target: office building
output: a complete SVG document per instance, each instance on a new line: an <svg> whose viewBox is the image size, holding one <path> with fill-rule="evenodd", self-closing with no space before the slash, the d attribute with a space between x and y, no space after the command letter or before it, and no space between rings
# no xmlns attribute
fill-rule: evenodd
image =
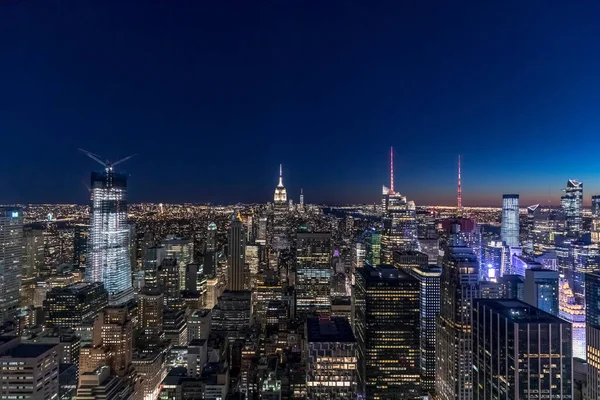
<svg viewBox="0 0 600 400"><path fill-rule="evenodd" d="M557 271L553 271L541 268L526 269L524 284L524 301L529 304L539 309L555 316L559 316L559 275Z"/></svg>
<svg viewBox="0 0 600 400"><path fill-rule="evenodd" d="M111 375L110 367L104 365L99 367L93 371L83 373L80 377L80 384L77 393L76 400L106 400L110 399L129 400L136 400L135 395L135 384L126 378Z"/></svg>
<svg viewBox="0 0 600 400"><path fill-rule="evenodd" d="M508 247L519 247L519 194L504 194L502 200L502 209L501 232L501 239Z"/></svg>
<svg viewBox="0 0 600 400"><path fill-rule="evenodd" d="M394 252L393 257L393 265L397 268L405 272L410 273L412 272L413 268L428 265L428 256L424 253L412 250L407 250L401 251Z"/></svg>
<svg viewBox="0 0 600 400"><path fill-rule="evenodd" d="M187 318L188 336L188 342L199 339L208 339L209 335L211 331L212 323L212 309L194 310Z"/></svg>
<svg viewBox="0 0 600 400"><path fill-rule="evenodd" d="M478 261L472 249L463 245L458 241L451 240L450 245L444 251L441 280L441 305L436 334L436 393L442 400L465 399L471 399L472 393L472 320L471 312L474 299L480 297L479 282ZM458 227L454 225L451 237L456 236Z"/></svg>
<svg viewBox="0 0 600 400"><path fill-rule="evenodd" d="M314 311L320 313L326 313L330 311L331 280L332 270L331 266L332 246L331 232L297 232L297 251L296 256L297 260L296 273L296 314L304 314Z"/></svg>
<svg viewBox="0 0 600 400"><path fill-rule="evenodd" d="M163 336L163 329L164 295L161 288L157 287L146 286L142 288L138 295L139 315L140 327L147 336L159 338Z"/></svg>
<svg viewBox="0 0 600 400"><path fill-rule="evenodd" d="M80 282L62 287L51 289L47 294L43 304L45 316L45 323L46 327L68 328L74 328L85 322L92 322L96 317L104 308L108 306L108 294L101 282L91 283Z"/></svg>
<svg viewBox="0 0 600 400"><path fill-rule="evenodd" d="M436 321L440 311L440 281L442 269L436 265L430 265L417 266L413 268L411 275L415 277L420 283L420 303L419 308L420 316L419 320L420 326L419 330L420 338L420 363L421 386L423 394L433 393L435 389L436 357L435 350L436 352Z"/></svg>
<svg viewBox="0 0 600 400"><path fill-rule="evenodd" d="M186 280L186 267L193 262L193 258L194 248L192 239L173 236L169 236L161 243L165 250L166 257L175 259L177 262L179 274L179 290L186 290L185 286Z"/></svg>
<svg viewBox="0 0 600 400"><path fill-rule="evenodd" d="M212 309L212 330L228 332L239 332L246 328L250 327L252 315L252 300L250 291L226 291L219 297L217 305Z"/></svg>
<svg viewBox="0 0 600 400"><path fill-rule="evenodd" d="M133 369L140 378L141 383L138 389L140 398L144 400L156 400L160 391L160 386L167 374L166 356L167 350L166 346L151 351L143 352L135 354L132 360Z"/></svg>
<svg viewBox="0 0 600 400"><path fill-rule="evenodd" d="M7 207L0 207L0 276L2 276L0 283L0 315L1 321L8 321L13 319L16 315L20 306L20 295L21 273L23 258L23 215L21 210L17 208Z"/></svg>
<svg viewBox="0 0 600 400"><path fill-rule="evenodd" d="M89 225L77 224L74 228L73 251L73 265L81 269L85 268L87 264L88 251L89 235Z"/></svg>
<svg viewBox="0 0 600 400"><path fill-rule="evenodd" d="M473 310L473 399L533 399L572 399L573 385L573 365L571 343L571 328L569 323L523 302L516 300L477 300Z"/></svg>
<svg viewBox="0 0 600 400"><path fill-rule="evenodd" d="M569 179L566 188L564 189L565 193L561 198L561 205L564 211L565 217L565 227L567 232L570 236L577 237L582 233L583 229L582 222L583 224L583 183L573 179Z"/></svg>
<svg viewBox="0 0 600 400"><path fill-rule="evenodd" d="M335 400L348 399L355 399L357 391L357 343L349 323L347 319L332 317L323 316L316 318L308 318L306 324L306 380L307 398L312 399Z"/></svg>
<svg viewBox="0 0 600 400"><path fill-rule="evenodd" d="M366 266L355 272L354 301L354 315L353 320L358 348L358 376L359 392L369 399L414 399L421 393L420 342L420 282L406 273L390 265Z"/></svg>
<svg viewBox="0 0 600 400"><path fill-rule="evenodd" d="M585 284L586 288L585 299L586 321L586 348L587 370L587 396L585 399L600 399L600 273L590 273L585 275Z"/></svg>
<svg viewBox="0 0 600 400"><path fill-rule="evenodd" d="M526 240L523 247L523 251L526 255L530 257L535 254L534 249L535 236L536 228L536 220L539 219L540 211L539 203L531 206L527 207L526 232Z"/></svg>
<svg viewBox="0 0 600 400"><path fill-rule="evenodd" d="M0 345L0 399L9 399L48 400L57 399L59 391L59 378L60 350L57 344L39 344L21 343L20 339L3 339Z"/></svg>
<svg viewBox="0 0 600 400"><path fill-rule="evenodd" d="M113 171L112 165L108 165L104 172L95 172L91 173L92 203L90 219L91 223L88 246L88 257L85 278L86 282L102 282L109 295L109 304L116 305L124 303L133 298L132 278L130 260L130 229L128 224L127 201L127 176Z"/></svg>
<svg viewBox="0 0 600 400"><path fill-rule="evenodd" d="M180 281L180 268L176 259L167 257L163 261L159 269L160 282L162 283L162 290L164 294L165 305L172 310L178 310L183 308L183 303L181 298Z"/></svg>
<svg viewBox="0 0 600 400"><path fill-rule="evenodd" d="M34 292L38 278L43 271L45 259L45 253L44 240L42 230L37 228L28 227L23 230L24 252L24 257L21 270L21 305L26 306L33 305Z"/></svg>
<svg viewBox="0 0 600 400"><path fill-rule="evenodd" d="M228 278L227 289L234 291L249 290L249 275L246 266L245 258L246 248L246 235L241 218L238 213L238 217L233 217L228 234Z"/></svg>
<svg viewBox="0 0 600 400"><path fill-rule="evenodd" d="M383 223L383 230L381 238L381 261L390 264L393 262L393 253L396 251L409 250L418 250L419 246L417 235L416 207L414 201L407 201L406 197L392 191L384 187L383 196L383 201L385 205Z"/></svg>

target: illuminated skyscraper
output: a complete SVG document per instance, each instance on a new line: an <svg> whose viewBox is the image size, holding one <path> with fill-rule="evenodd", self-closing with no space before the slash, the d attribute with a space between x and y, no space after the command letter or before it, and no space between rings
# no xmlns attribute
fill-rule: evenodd
<svg viewBox="0 0 600 400"><path fill-rule="evenodd" d="M21 267L23 260L23 214L19 208L4 207L0 209L0 321L5 321L10 320L17 314L20 304Z"/></svg>
<svg viewBox="0 0 600 400"><path fill-rule="evenodd" d="M442 263L441 288L441 301L440 314L437 325L436 344L436 392L440 399L447 400L468 400L472 398L473 390L472 373L472 310L473 300L480 296L478 262L473 250L461 243L458 225L453 225L449 245L444 250L444 257Z"/></svg>
<svg viewBox="0 0 600 400"><path fill-rule="evenodd" d="M558 272L541 268L533 268L525 270L524 295L524 301L539 309L555 316L559 316L559 276Z"/></svg>
<svg viewBox="0 0 600 400"><path fill-rule="evenodd" d="M285 222L285 218L289 211L289 206L287 200L287 194L286 189L283 184L282 171L282 166L280 163L279 176L279 181L274 193L273 218L273 235L272 244L275 249L280 250L288 248L289 244L287 238Z"/></svg>
<svg viewBox="0 0 600 400"><path fill-rule="evenodd" d="M246 268L245 258L246 246L246 236L243 224L239 215L236 217L234 216L229 229L228 244L228 289L234 291L239 291L249 289L249 277Z"/></svg>
<svg viewBox="0 0 600 400"><path fill-rule="evenodd" d="M571 346L571 327L569 323L523 302L516 300L485 300L481 299L476 301L473 310L473 400L502 399L528 399L537 400L546 399L569 400L573 398L573 364Z"/></svg>
<svg viewBox="0 0 600 400"><path fill-rule="evenodd" d="M535 222L540 212L539 204L538 204L527 207L527 224L526 228L527 236L526 242L523 247L523 252L529 256L534 256L534 242L535 226Z"/></svg>
<svg viewBox="0 0 600 400"><path fill-rule="evenodd" d="M586 399L600 399L600 273L591 273L585 275L586 289L586 314L587 362L587 395Z"/></svg>
<svg viewBox="0 0 600 400"><path fill-rule="evenodd" d="M92 203L90 219L91 224L88 247L88 257L85 278L86 282L102 282L109 294L109 303L115 305L123 303L133 298L133 294L129 247L130 241L130 228L128 223L127 202L127 180L126 175L114 172L113 167L124 160L113 163L105 163L90 155L105 166L105 172L92 172L91 177L91 189Z"/></svg>
<svg viewBox="0 0 600 400"><path fill-rule="evenodd" d="M567 186L564 190L566 194L561 197L561 205L565 213L566 230L569 235L576 236L580 235L582 232L582 217L583 195L583 183L576 180L571 179L567 181Z"/></svg>
<svg viewBox="0 0 600 400"><path fill-rule="evenodd" d="M501 233L501 240L506 243L507 246L512 247L519 247L519 194L504 194L502 200L502 210Z"/></svg>
<svg viewBox="0 0 600 400"><path fill-rule="evenodd" d="M185 290L185 281L186 266L193 262L193 256L194 250L193 241L188 238L181 238L173 236L169 236L164 240L162 244L168 257L174 258L177 262L179 271L179 276L180 290Z"/></svg>
<svg viewBox="0 0 600 400"><path fill-rule="evenodd" d="M600 195L592 195L592 227L591 238L594 243L600 243Z"/></svg>
<svg viewBox="0 0 600 400"><path fill-rule="evenodd" d="M414 267L411 274L419 280L420 284L420 304L419 308L420 316L420 363L421 385L424 394L432 393L435 389L436 357L435 349L436 343L436 321L440 311L440 280L442 269L436 265L423 265L425 266Z"/></svg>
<svg viewBox="0 0 600 400"><path fill-rule="evenodd" d="M332 274L331 261L332 252L331 243L331 232L297 232L297 239L296 297L296 311L299 315L311 311L326 313L330 312L331 298L331 278Z"/></svg>
<svg viewBox="0 0 600 400"><path fill-rule="evenodd" d="M357 383L357 343L347 318L323 316L318 318L308 318L306 325L306 378L307 394L309 399L331 400L356 399Z"/></svg>
<svg viewBox="0 0 600 400"><path fill-rule="evenodd" d="M356 338L358 342L358 370L359 392L364 394L367 399L415 399L421 392L419 318L420 285L418 280L390 265L375 266L367 265L356 270L354 293L354 321Z"/></svg>

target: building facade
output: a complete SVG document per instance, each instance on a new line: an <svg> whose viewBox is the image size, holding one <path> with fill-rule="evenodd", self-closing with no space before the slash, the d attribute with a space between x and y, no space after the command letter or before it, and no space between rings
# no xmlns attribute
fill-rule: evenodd
<svg viewBox="0 0 600 400"><path fill-rule="evenodd" d="M473 400L502 399L510 400L527 399L535 400L548 399L572 400L573 386L573 364L571 346L571 328L569 323L521 301L515 300L477 300L473 313L473 368L474 372L473 393Z"/></svg>
<svg viewBox="0 0 600 400"><path fill-rule="evenodd" d="M93 172L91 176L92 195L91 222L88 246L88 256L85 277L86 282L102 282L109 295L109 302L113 305L123 304L133 298L133 293L129 246L130 242L130 230L128 222L127 201L127 179L125 175L113 172L112 167L107 167L105 172Z"/></svg>
<svg viewBox="0 0 600 400"><path fill-rule="evenodd" d="M359 392L369 399L379 400L384 399L412 399L421 394L420 357L420 284L418 280L390 265L366 266L355 272L354 301L354 313L353 320L358 348L358 374Z"/></svg>

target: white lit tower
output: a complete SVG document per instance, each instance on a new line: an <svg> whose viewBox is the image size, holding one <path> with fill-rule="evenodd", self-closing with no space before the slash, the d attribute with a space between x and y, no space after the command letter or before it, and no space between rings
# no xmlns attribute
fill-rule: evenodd
<svg viewBox="0 0 600 400"><path fill-rule="evenodd" d="M383 186L382 193L383 221L383 234L381 240L381 253L384 263L392 263L393 259L393 252L403 250L419 250L419 245L417 237L416 207L414 201L407 201L407 198L394 190L394 181L393 148L390 148L390 187Z"/></svg>
<svg viewBox="0 0 600 400"><path fill-rule="evenodd" d="M103 161L96 155L87 151L80 149L85 154L105 167L104 172L91 172L91 199L92 203L90 219L90 230L88 246L88 257L85 278L86 282L102 282L109 295L109 304L118 305L126 302L133 298L133 294L129 248L130 238L127 209L127 179L125 175L114 172L114 166L134 157L129 156L116 162Z"/></svg>
<svg viewBox="0 0 600 400"><path fill-rule="evenodd" d="M281 250L288 247L288 243L286 235L285 217L289 210L289 206L287 200L287 191L283 184L282 171L282 166L280 163L279 174L279 181L274 193L273 224L273 247L277 250Z"/></svg>

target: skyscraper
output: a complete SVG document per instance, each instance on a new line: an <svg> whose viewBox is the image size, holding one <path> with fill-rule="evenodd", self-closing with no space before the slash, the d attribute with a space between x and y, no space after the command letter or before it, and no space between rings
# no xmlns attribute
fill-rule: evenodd
<svg viewBox="0 0 600 400"><path fill-rule="evenodd" d="M481 299L476 302L473 312L473 369L474 373L473 392L473 400L502 399L530 399L534 400L549 399L572 400L573 382L573 366L571 346L571 327L569 323L518 300L487 300Z"/></svg>
<svg viewBox="0 0 600 400"><path fill-rule="evenodd" d="M390 264L393 262L393 255L394 251L405 250L419 250L418 235L418 227L416 215L416 207L414 201L407 201L407 198L394 190L393 147L390 150L390 187L383 186L382 193L383 229L381 240L381 261Z"/></svg>
<svg viewBox="0 0 600 400"><path fill-rule="evenodd" d="M87 283L79 282L63 287L53 288L46 296L44 303L45 323L47 327L74 328L86 322L91 322L108 304L108 296L107 292L101 283Z"/></svg>
<svg viewBox="0 0 600 400"><path fill-rule="evenodd" d="M20 305L20 293L21 265L23 261L23 214L19 208L3 207L0 210L0 315L1 321L11 320L16 314Z"/></svg>
<svg viewBox="0 0 600 400"><path fill-rule="evenodd" d="M553 271L541 268L533 268L525 270L524 297L524 301L529 304L539 309L555 316L559 316L559 275L557 271Z"/></svg>
<svg viewBox="0 0 600 400"><path fill-rule="evenodd" d="M123 303L133 298L133 293L129 248L130 232L128 223L127 202L127 176L113 171L114 164L107 164L104 172L92 172L91 177L92 194L91 223L88 247L88 262L84 278L88 282L102 282L109 294L109 303L115 305Z"/></svg>
<svg viewBox="0 0 600 400"><path fill-rule="evenodd" d="M207 229L207 235L205 245L203 271L207 278L211 279L215 278L216 274L217 262L217 227L214 222L210 222Z"/></svg>
<svg viewBox="0 0 600 400"><path fill-rule="evenodd" d="M285 223L285 218L289 210L289 206L287 200L287 194L286 189L283 184L282 171L282 166L280 163L279 176L279 181L274 193L273 216L273 231L272 245L276 250L281 250L288 248L289 244L287 238Z"/></svg>
<svg viewBox="0 0 600 400"><path fill-rule="evenodd" d="M507 246L512 247L519 247L519 194L504 194L502 200L502 209L501 232L501 240L506 243Z"/></svg>
<svg viewBox="0 0 600 400"><path fill-rule="evenodd" d="M335 400L350 399L356 399L357 383L357 343L347 318L322 316L318 318L309 318L306 323L306 376L307 394L309 399Z"/></svg>
<svg viewBox="0 0 600 400"><path fill-rule="evenodd" d="M297 232L297 239L296 298L296 310L298 314L308 313L309 311L324 312L330 312L331 297L331 278L332 274L331 261L332 250L331 245L331 232Z"/></svg>
<svg viewBox="0 0 600 400"><path fill-rule="evenodd" d="M530 257L534 255L534 245L535 223L536 219L540 212L539 203L531 206L527 207L527 228L526 226L527 237L525 245L523 247L523 251Z"/></svg>
<svg viewBox="0 0 600 400"><path fill-rule="evenodd" d="M565 215L566 230L569 235L578 236L581 234L583 229L582 224L583 188L583 183L572 179L568 179L567 186L564 190L566 194L561 197L561 205L563 208Z"/></svg>
<svg viewBox="0 0 600 400"><path fill-rule="evenodd" d="M586 399L596 399L600 398L600 273L590 273L585 275L586 291L585 297L586 303L586 332L587 346L586 350L587 366L587 395Z"/></svg>
<svg viewBox="0 0 600 400"><path fill-rule="evenodd" d="M440 278L442 273L442 269L436 265L425 265L412 268L412 275L418 279L420 283L420 304L419 308L420 316L420 363L421 383L423 394L432 393L435 389L436 357L436 323L440 310Z"/></svg>
<svg viewBox="0 0 600 400"><path fill-rule="evenodd" d="M368 266L356 270L354 292L354 322L356 338L358 343L358 370L359 392L364 394L367 399L414 399L421 393L420 358L419 316L420 288L418 280L390 265Z"/></svg>
<svg viewBox="0 0 600 400"><path fill-rule="evenodd" d="M245 263L246 241L246 236L243 224L239 215L233 218L229 229L228 242L228 290L237 291L245 290L249 288L249 277L247 273Z"/></svg>
<svg viewBox="0 0 600 400"><path fill-rule="evenodd" d="M436 336L436 393L442 400L471 400L473 387L472 376L472 317L471 312L474 299L479 297L478 261L472 249L463 245L459 239L456 243L453 237L459 237L458 226L454 224L449 245L444 251L444 257L442 262L440 315L438 320Z"/></svg>

